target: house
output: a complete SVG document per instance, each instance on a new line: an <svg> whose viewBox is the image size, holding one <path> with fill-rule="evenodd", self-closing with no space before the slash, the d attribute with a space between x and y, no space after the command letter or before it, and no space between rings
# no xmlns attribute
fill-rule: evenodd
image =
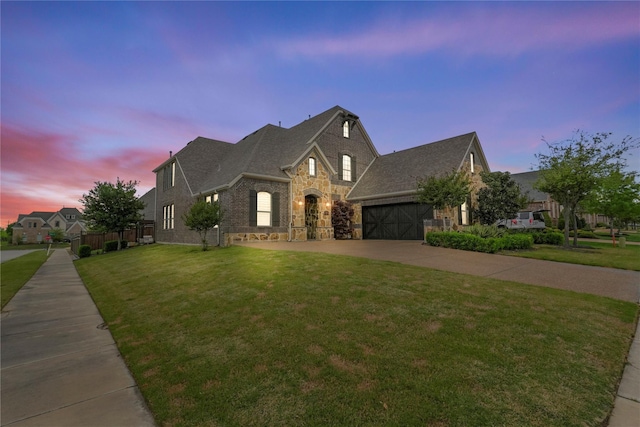
<svg viewBox="0 0 640 427"><path fill-rule="evenodd" d="M82 214L77 208L63 208L56 212L45 212L35 211L29 214L20 214L17 221L13 227L13 233L12 244L26 243L41 243L46 241L49 234L55 230L62 230L66 239L70 239L86 231L86 227L82 218Z"/></svg>
<svg viewBox="0 0 640 427"><path fill-rule="evenodd" d="M153 196L145 195L148 200L155 199L156 241L171 243L199 243L198 235L186 228L181 218L197 199L219 201L224 215L221 225L211 240L227 245L233 242L275 240L295 241L332 239L331 207L335 200L347 200L354 205L353 238L398 239L423 239L423 219L433 218L430 207L416 203L417 180L424 176L466 169L479 186L479 172L489 168L478 138L474 132L437 142L385 155L379 154L358 116L338 105L290 128L268 124L234 144L202 137L198 137L154 169L156 176L156 187ZM455 212L450 213L459 224L470 221L467 202Z"/></svg>
<svg viewBox="0 0 640 427"><path fill-rule="evenodd" d="M540 171L532 171L528 172L511 174L512 180L519 185L522 193L527 193L530 200L527 209L532 211L539 210L543 210L547 211L554 225L557 226L563 207L547 193L538 190L534 187L540 176ZM597 223L608 223L608 217L599 214L581 213L579 216L583 218L592 228L595 228Z"/></svg>

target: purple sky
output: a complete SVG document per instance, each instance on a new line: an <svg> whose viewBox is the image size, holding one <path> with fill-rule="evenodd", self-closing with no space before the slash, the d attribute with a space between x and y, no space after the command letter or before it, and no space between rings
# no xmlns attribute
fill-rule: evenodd
<svg viewBox="0 0 640 427"><path fill-rule="evenodd" d="M568 139L576 129L613 132L614 140L640 136L640 2L402 2L247 3L243 2L1 2L1 227L16 220L19 213L83 206L77 200L99 181L138 180L141 195L156 184L152 169L198 135L234 142L268 123L290 127L337 104L358 115L381 155L476 130L492 170L526 171L536 164L535 153L546 152L542 137L551 142ZM640 169L637 151L628 158L632 170Z"/></svg>

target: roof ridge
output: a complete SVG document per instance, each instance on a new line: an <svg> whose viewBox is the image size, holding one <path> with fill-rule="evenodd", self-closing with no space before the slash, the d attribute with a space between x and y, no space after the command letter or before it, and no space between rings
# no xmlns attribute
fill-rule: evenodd
<svg viewBox="0 0 640 427"><path fill-rule="evenodd" d="M442 143L456 139L472 135L477 133L473 131L448 138L423 144L416 146L407 148L382 155L379 157L381 158L393 155L394 154L398 154L413 150L419 149L428 146L433 146L431 145Z"/></svg>

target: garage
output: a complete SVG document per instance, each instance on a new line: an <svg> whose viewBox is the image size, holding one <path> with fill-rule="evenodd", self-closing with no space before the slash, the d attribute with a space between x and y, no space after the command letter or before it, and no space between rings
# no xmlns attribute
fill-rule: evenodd
<svg viewBox="0 0 640 427"><path fill-rule="evenodd" d="M370 239L399 240L422 240L424 237L424 232L423 219L429 219L433 217L433 212L429 205L414 203L404 203L400 204L396 204L372 206L363 206L363 239Z"/></svg>

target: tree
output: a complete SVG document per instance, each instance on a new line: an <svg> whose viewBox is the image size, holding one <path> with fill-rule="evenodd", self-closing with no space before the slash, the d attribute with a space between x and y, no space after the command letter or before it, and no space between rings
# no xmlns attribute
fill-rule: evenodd
<svg viewBox="0 0 640 427"><path fill-rule="evenodd" d="M441 210L450 209L454 207L462 205L468 198L471 190L471 180L465 171L455 171L438 176L431 176L418 180L418 190L417 200L421 203L430 204L434 210L434 219L436 209Z"/></svg>
<svg viewBox="0 0 640 427"><path fill-rule="evenodd" d="M145 207L144 202L135 197L137 181L124 182L118 178L115 185L108 182L95 182L96 186L78 200L84 205L83 218L91 229L104 232L118 232L118 250L121 249L124 231L141 220L142 216L140 212Z"/></svg>
<svg viewBox="0 0 640 427"><path fill-rule="evenodd" d="M632 220L639 215L640 203L640 183L637 182L638 172L626 172L618 168L602 179L599 186L586 201L584 205L586 210L592 213L606 215L610 220L610 228L612 236L615 222L619 225Z"/></svg>
<svg viewBox="0 0 640 427"><path fill-rule="evenodd" d="M481 224L490 225L501 219L507 219L514 218L518 211L526 207L529 201L528 196L522 193L520 187L511 177L510 172L489 172L483 171L479 173L483 182L486 186L478 191L478 206L475 212L476 216Z"/></svg>
<svg viewBox="0 0 640 427"><path fill-rule="evenodd" d="M352 219L354 215L354 211L353 206L350 202L341 200L336 200L332 207L332 224L334 228L334 237L337 239L346 239L353 235Z"/></svg>
<svg viewBox="0 0 640 427"><path fill-rule="evenodd" d="M572 138L562 142L552 144L545 141L549 153L536 154L540 169L540 176L534 187L548 194L564 207L564 246L569 248L569 234L570 218L573 218L574 238L573 245L577 247L577 225L575 221L575 215L579 204L587 199L598 187L602 179L608 174L624 165L623 155L629 150L637 146L637 141L628 136L618 144L607 141L612 133L597 133L592 135L577 130Z"/></svg>
<svg viewBox="0 0 640 427"><path fill-rule="evenodd" d="M204 200L200 200L193 204L187 213L184 214L182 218L185 224L190 230L198 232L202 243L202 250L205 251L208 249L207 235L209 231L220 225L222 218L222 213L218 200L211 203Z"/></svg>
<svg viewBox="0 0 640 427"><path fill-rule="evenodd" d="M58 228L54 228L49 232L49 236L50 236L52 241L55 242L62 242L65 233L63 229Z"/></svg>

